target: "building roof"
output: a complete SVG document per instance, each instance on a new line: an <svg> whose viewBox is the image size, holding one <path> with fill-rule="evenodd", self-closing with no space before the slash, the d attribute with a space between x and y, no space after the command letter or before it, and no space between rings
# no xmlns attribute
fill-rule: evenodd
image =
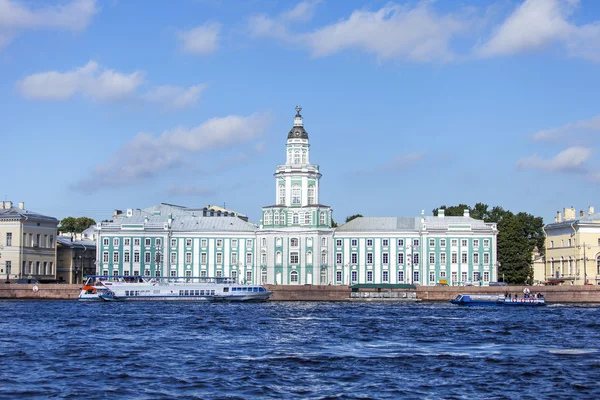
<svg viewBox="0 0 600 400"><path fill-rule="evenodd" d="M598 213L588 214L582 217L582 216L575 217L574 219L564 220L560 222L556 222L548 224L544 227L547 229L552 229L571 226L571 224L579 225L584 224L598 224L600 227L600 212Z"/></svg>
<svg viewBox="0 0 600 400"><path fill-rule="evenodd" d="M339 226L335 231L344 232L358 232L381 231L418 231L422 229L421 220L423 218L426 230L446 230L454 228L459 229L468 226L469 229L478 230L491 230L493 223L486 223L480 220L465 216L459 217L438 217L429 216L425 217L358 217L345 224Z"/></svg>
<svg viewBox="0 0 600 400"><path fill-rule="evenodd" d="M452 226L466 225L469 224L471 229L491 229L491 226L496 224L494 223L486 223L482 220L477 219L467 216L447 216L441 217L429 216L424 217L427 230L444 229L448 229Z"/></svg>
<svg viewBox="0 0 600 400"><path fill-rule="evenodd" d="M95 249L96 245L95 241L88 239L74 240L69 236L57 236L57 243L66 247L72 248Z"/></svg>
<svg viewBox="0 0 600 400"><path fill-rule="evenodd" d="M33 220L54 223L58 226L59 220L53 217L43 215L32 211L26 210L21 209L14 206L8 209L0 209L0 219L6 219Z"/></svg>

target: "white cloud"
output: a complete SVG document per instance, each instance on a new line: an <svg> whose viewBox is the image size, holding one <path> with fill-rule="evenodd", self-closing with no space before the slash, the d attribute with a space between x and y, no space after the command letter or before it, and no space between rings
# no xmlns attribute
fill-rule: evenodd
<svg viewBox="0 0 600 400"><path fill-rule="evenodd" d="M112 100L124 98L132 94L143 81L143 73L138 71L128 74L124 74L108 69L101 69L96 62L90 61L84 66L68 72L51 71L32 74L16 84L18 88L24 96L32 99L49 100L66 100L78 94L97 100Z"/></svg>
<svg viewBox="0 0 600 400"><path fill-rule="evenodd" d="M197 153L213 149L226 148L248 142L263 135L269 120L267 116L260 114L254 114L247 117L243 117L234 115L221 118L213 118L193 128L178 127L172 130L166 131L156 137L146 133L139 133L129 142L124 145L105 163L94 168L90 176L74 184L73 189L85 192L92 192L107 186L118 186L146 179L181 164L186 154Z"/></svg>
<svg viewBox="0 0 600 400"><path fill-rule="evenodd" d="M195 54L210 54L218 49L218 43L221 26L220 24L213 22L209 22L194 28L187 31L181 32L178 35L182 49L185 52Z"/></svg>
<svg viewBox="0 0 600 400"><path fill-rule="evenodd" d="M532 135L532 139L536 141L552 141L563 140L578 133L589 131L600 131L600 114L590 119L578 121L566 124L560 127L543 130L541 130Z"/></svg>
<svg viewBox="0 0 600 400"><path fill-rule="evenodd" d="M322 0L315 0L313 1L303 1L299 3L293 8L281 14L281 19L288 21L293 21L306 22L311 20L314 15L317 6Z"/></svg>
<svg viewBox="0 0 600 400"><path fill-rule="evenodd" d="M13 37L23 30L32 29L56 29L76 31L82 31L91 23L92 17L98 12L95 0L74 0L70 2L54 6L32 7L28 7L20 2L13 0L0 0L0 49L4 45L8 44ZM42 4L33 2L37 5Z"/></svg>
<svg viewBox="0 0 600 400"><path fill-rule="evenodd" d="M584 147L571 147L561 152L551 159L546 160L541 158L535 154L529 157L521 159L517 161L517 167L524 169L539 169L548 171L571 172L578 172L582 173L587 171L585 164L590 158L592 154L592 150Z"/></svg>
<svg viewBox="0 0 600 400"><path fill-rule="evenodd" d="M147 92L143 97L145 100L161 104L167 109L179 109L187 107L196 103L200 96L207 86L206 84L200 84L185 88L181 87L166 85L156 87Z"/></svg>
<svg viewBox="0 0 600 400"><path fill-rule="evenodd" d="M508 55L520 53L543 48L554 43L560 43L564 45L570 55L584 58L594 61L600 61L600 26L597 21L591 24L578 26L567 21L575 8L579 4L579 0L526 0L507 18L487 42L477 49L478 54L484 57Z"/></svg>
<svg viewBox="0 0 600 400"><path fill-rule="evenodd" d="M314 57L327 56L345 50L358 50L375 54L380 59L397 59L424 62L436 60L446 61L455 57L450 48L450 42L454 36L466 29L468 24L463 18L452 14L440 15L433 9L429 1L421 1L413 7L390 3L377 11L355 10L348 18L318 29L312 32L296 34L289 31L283 14L274 19L264 15L253 16L249 21L250 33L255 36L267 36L294 43L299 46L306 46Z"/></svg>

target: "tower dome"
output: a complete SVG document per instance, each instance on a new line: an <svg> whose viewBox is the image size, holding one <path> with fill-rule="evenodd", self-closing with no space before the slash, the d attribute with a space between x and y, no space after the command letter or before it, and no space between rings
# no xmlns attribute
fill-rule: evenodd
<svg viewBox="0 0 600 400"><path fill-rule="evenodd" d="M297 112L294 119L294 125L288 134L288 139L304 139L308 140L308 134L303 126L303 120L300 112L302 109L298 104L295 108Z"/></svg>

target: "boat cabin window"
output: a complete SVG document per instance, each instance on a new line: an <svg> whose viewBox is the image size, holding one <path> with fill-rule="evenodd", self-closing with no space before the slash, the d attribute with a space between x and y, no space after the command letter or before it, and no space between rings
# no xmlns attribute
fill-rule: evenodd
<svg viewBox="0 0 600 400"><path fill-rule="evenodd" d="M228 287L224 287L226 288L223 288L223 292L229 292L229 288Z"/></svg>

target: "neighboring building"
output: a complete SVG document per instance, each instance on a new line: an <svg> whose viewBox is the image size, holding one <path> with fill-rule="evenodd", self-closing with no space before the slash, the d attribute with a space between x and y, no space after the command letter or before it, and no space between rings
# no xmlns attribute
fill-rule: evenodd
<svg viewBox="0 0 600 400"><path fill-rule="evenodd" d="M246 283L293 284L412 283L424 285L447 284L473 284L484 285L497 280L496 245L497 225L470 218L467 209L463 217L445 217L442 209L438 217L379 218L365 217L356 219L336 229L332 228L332 208L319 202L319 165L311 164L309 138L303 124L301 108L297 107L293 127L288 133L286 147L286 163L275 167L275 204L263 207L260 225L256 227L239 214L213 206L196 209L167 204L162 204L141 210L128 209L126 213L116 211L112 222L99 224L97 273L107 275L214 276L230 276Z"/></svg>
<svg viewBox="0 0 600 400"><path fill-rule="evenodd" d="M0 205L0 278L5 279L15 279L27 277L35 278L42 282L56 280L56 246L55 239L57 235L57 226L59 221L55 218L46 216L26 210L22 201L16 208L11 201L2 201Z"/></svg>
<svg viewBox="0 0 600 400"><path fill-rule="evenodd" d="M532 253L532 259L531 259L533 270L533 284L541 284L546 282L546 273L545 260L545 256L539 252L539 248L535 247Z"/></svg>
<svg viewBox="0 0 600 400"><path fill-rule="evenodd" d="M578 216L574 207L564 208L562 213L558 211L554 223L545 226L546 238L545 245L546 249L545 268L547 282L567 282L573 284L591 284L600 283L600 213L595 213L594 207L590 206L586 212L581 210Z"/></svg>
<svg viewBox="0 0 600 400"><path fill-rule="evenodd" d="M95 275L96 271L96 243L94 239L93 226L77 236L83 236L78 240L68 236L57 236L57 281L72 284L78 284L83 282L83 277L89 275ZM92 236L89 238L84 236Z"/></svg>

